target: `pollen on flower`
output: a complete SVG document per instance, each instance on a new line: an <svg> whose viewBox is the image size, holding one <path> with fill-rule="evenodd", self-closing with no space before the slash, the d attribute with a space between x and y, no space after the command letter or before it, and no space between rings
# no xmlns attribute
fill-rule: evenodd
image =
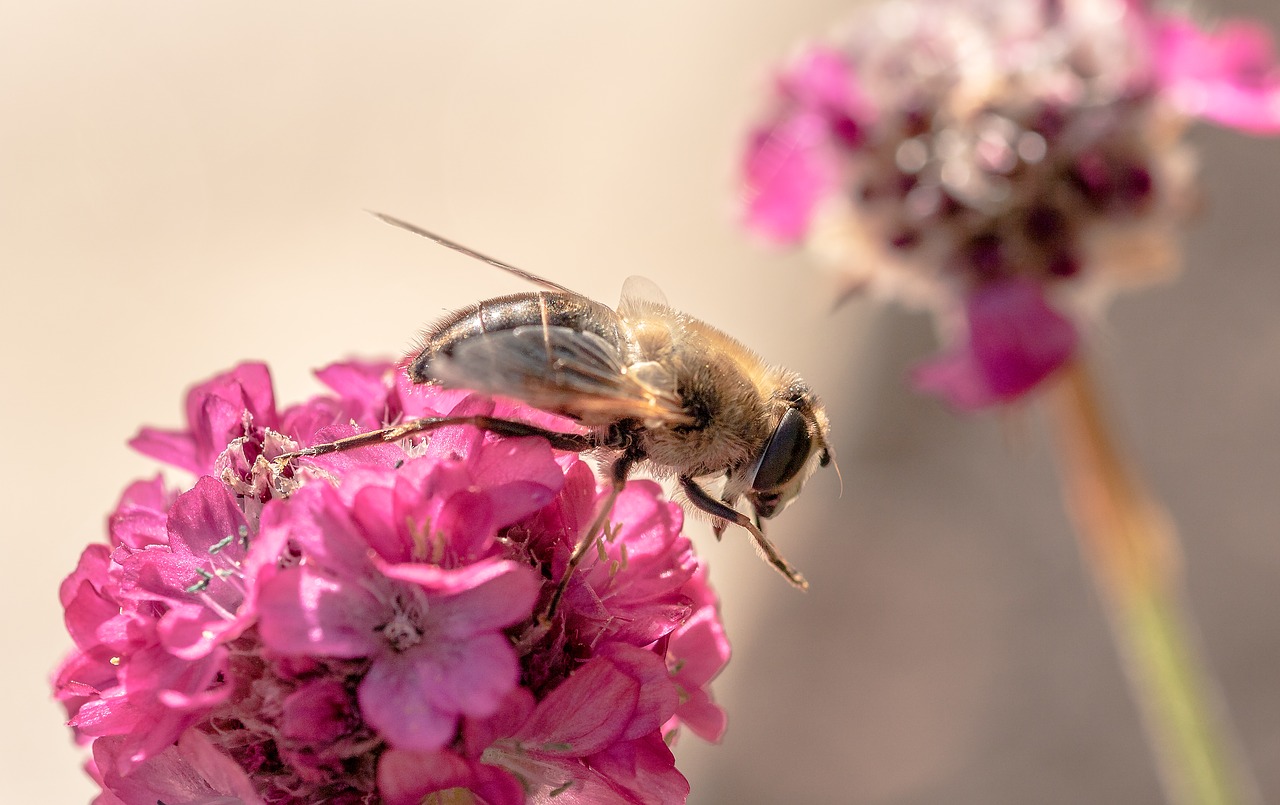
<svg viewBox="0 0 1280 805"><path fill-rule="evenodd" d="M545 610L582 529L604 497L588 464L535 438L501 439L466 426L432 439L299 460L280 473L269 460L288 451L419 415L492 415L536 421L544 415L460 393L410 390L389 364L348 362L318 373L335 393L278 411L266 367L246 363L191 390L185 430L144 430L134 445L199 477L189 489L173 491L159 478L129 485L110 521L110 545L90 545L60 591L75 649L55 675L54 686L78 738L92 746L97 779L110 802L231 801L250 803L417 803L451 798L509 805L574 791L578 800L683 801L689 789L663 739L686 718L697 735L717 739L703 724L707 713L724 714L710 699L705 686L728 658L724 636L696 648L706 676L695 684L704 710L683 708L687 674L669 664L669 646L689 646L685 625L718 618L715 601L681 532L681 512L652 482L634 481L617 497L615 521L571 579L553 617Z"/></svg>
<svg viewBox="0 0 1280 805"><path fill-rule="evenodd" d="M954 351L921 371L927 387L966 407L1006 402L1032 389L1071 356L1077 340L1060 333L1111 291L1162 279L1176 268L1178 232L1195 206L1192 153L1181 137L1191 114L1199 114L1256 132L1280 130L1280 77L1264 34L1245 24L1224 25L1221 34L1201 32L1187 21L1128 0L990 3L983 0L897 0L866 9L858 21L824 43L807 47L781 71L764 120L750 135L743 162L747 226L776 241L805 243L840 270L848 286L891 296L934 310ZM984 353L971 311L977 297L990 294L1028 306L1008 309L1001 346L1011 364ZM1016 283L1032 293L1005 294L997 288ZM1189 87L1205 97L1192 106L1185 102Z"/></svg>
<svg viewBox="0 0 1280 805"><path fill-rule="evenodd" d="M403 596L396 596L391 620L377 628L395 652L403 652L420 643L424 634L420 625L425 619L430 604L424 600L407 599Z"/></svg>

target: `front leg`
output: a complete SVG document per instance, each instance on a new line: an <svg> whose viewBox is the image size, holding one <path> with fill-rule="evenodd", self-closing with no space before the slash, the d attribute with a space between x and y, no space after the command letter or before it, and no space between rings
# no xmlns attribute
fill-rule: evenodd
<svg viewBox="0 0 1280 805"><path fill-rule="evenodd" d="M690 502L697 508L717 518L740 526L750 533L763 557L793 585L803 590L808 588L808 584L802 575L787 562L763 533L747 516L712 497L689 476L680 476L679 481Z"/></svg>
<svg viewBox="0 0 1280 805"><path fill-rule="evenodd" d="M591 433L579 434L558 432L521 422L488 416L476 416L455 417L423 417L399 425L387 427L316 445L280 455L271 462L276 471L281 470L294 458L310 457L345 451L377 444L393 443L417 433L423 433L450 425L470 425L503 436L517 437L534 436L546 439L554 449L572 452L581 452L599 447L601 442Z"/></svg>

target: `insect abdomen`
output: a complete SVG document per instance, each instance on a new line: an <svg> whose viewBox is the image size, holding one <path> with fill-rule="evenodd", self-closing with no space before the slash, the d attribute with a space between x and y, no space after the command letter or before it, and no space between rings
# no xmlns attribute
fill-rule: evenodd
<svg viewBox="0 0 1280 805"><path fill-rule="evenodd" d="M526 326L564 327L580 332L590 332L601 337L616 348L621 348L622 340L618 318L615 312L607 306L578 295L547 291L538 291L509 295L487 300L449 315L428 329L424 335L422 347L407 368L409 379L415 383L429 383L438 380L430 368L437 357L451 355L457 345L472 338Z"/></svg>

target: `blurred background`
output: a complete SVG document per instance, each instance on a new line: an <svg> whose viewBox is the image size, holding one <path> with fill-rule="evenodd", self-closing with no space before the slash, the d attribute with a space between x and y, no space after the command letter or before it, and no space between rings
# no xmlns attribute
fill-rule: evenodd
<svg viewBox="0 0 1280 805"><path fill-rule="evenodd" d="M185 388L248 357L269 361L283 402L319 389L308 372L341 357L399 355L426 321L479 298L521 290L512 279L379 223L361 210L389 211L611 303L628 274L646 274L673 302L804 375L828 402L845 488L824 472L771 531L813 586L805 596L786 586L734 532L718 545L701 522L689 527L720 591L735 657L714 688L731 715L726 741L712 748L687 735L677 748L696 803L1158 803L1160 792L1100 609L1062 513L1043 425L1033 406L1014 418L958 417L904 389L906 368L934 348L925 319L861 302L831 313L829 280L803 258L762 249L735 228L735 155L770 65L851 10L840 1L585 3L316 2L0 0L0 264L3 280L0 488L4 489L3 638L11 657L0 669L7 728L0 735L0 766L7 802L87 802L93 793L46 681L68 644L55 591L86 542L104 539L104 519L127 482L160 469L124 446L142 424L178 427ZM1095 351L1111 407L1129 449L1180 524L1203 642L1266 796L1280 801L1280 453L1280 273L1277 269L1280 144L1207 129L1196 131L1209 205L1189 236L1184 280L1117 303ZM1280 8L1260 0L1201 3L1204 14L1250 14L1280 25Z"/></svg>

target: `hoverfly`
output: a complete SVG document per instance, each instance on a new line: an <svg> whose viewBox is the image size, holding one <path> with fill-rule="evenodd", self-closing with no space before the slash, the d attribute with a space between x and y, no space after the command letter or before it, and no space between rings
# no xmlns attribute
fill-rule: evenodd
<svg viewBox="0 0 1280 805"><path fill-rule="evenodd" d="M570 417L585 427L582 433L560 433L524 423L485 416L423 418L288 453L275 459L278 467L295 457L319 455L402 438L448 425L468 424L505 436L544 436L556 449L610 456L610 494L575 548L548 611L553 612L570 576L603 527L614 501L633 471L642 468L657 477L675 477L691 505L713 517L717 539L730 523L748 530L764 558L794 586L808 588L804 577L787 562L763 533L762 520L773 517L797 495L810 473L831 462L826 411L798 374L767 364L740 343L710 325L672 309L641 278L629 278L616 310L560 285L388 215L372 213L384 221L530 281L544 289L489 299L450 314L426 330L419 350L406 363L408 376L413 383L436 384L514 398L538 409ZM724 478L719 500L704 488L702 480ZM741 497L747 500L752 518L734 508Z"/></svg>

